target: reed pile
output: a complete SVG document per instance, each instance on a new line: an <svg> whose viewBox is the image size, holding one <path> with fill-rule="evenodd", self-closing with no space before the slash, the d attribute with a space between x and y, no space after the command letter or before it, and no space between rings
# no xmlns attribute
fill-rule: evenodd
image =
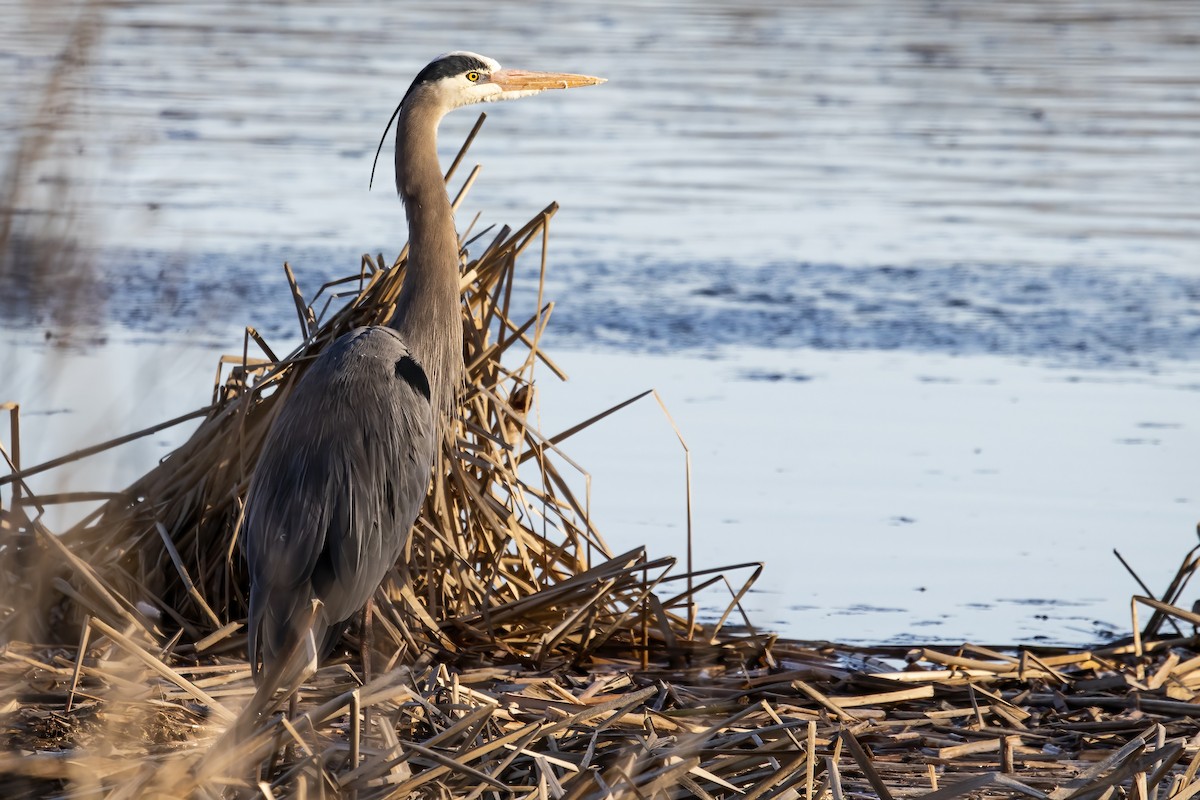
<svg viewBox="0 0 1200 800"><path fill-rule="evenodd" d="M1187 800L1200 789L1196 691L1200 684L1200 653L1196 636L1158 637L1168 620L1200 621L1174 604L1197 563L1192 552L1164 601L1142 598L1156 613L1132 643L1081 652L847 648L779 642L750 628L726 629L750 583L734 590L717 626L696 623L695 596L724 576L674 570L674 560L610 552L572 484L559 443L581 427L547 437L530 425L535 365L562 374L539 345L554 304L539 300L522 312L512 302L518 259L541 244L543 280L550 206L521 229L493 233L479 257L463 263L464 350L471 380L406 555L377 595L372 632L377 660L360 662L361 630L349 633L338 656L303 683L289 711L262 714L245 656L246 584L236 539L247 482L272 417L314 354L352 327L386 320L404 277L405 253L392 264L365 256L358 273L329 284L308 302L291 282L304 344L281 359L253 329L218 380L211 404L187 417L201 422L187 442L131 486L114 494L35 496L25 479L130 437L31 468L19 464L17 412L6 457L13 500L0 514L0 742L0 781L6 797L554 797L888 798L1023 795L1054 800L1135 796L1143 800ZM102 497L103 505L70 530L52 533L41 520L47 504ZM329 313L343 292L350 301Z"/></svg>
<svg viewBox="0 0 1200 800"><path fill-rule="evenodd" d="M519 662L458 669L427 655L363 684L347 665L323 668L304 688L297 713L272 715L233 747L223 735L253 691L247 663L235 657L181 659L94 620L96 634L83 648L10 644L0 663L6 753L0 755L8 796L201 797L603 797L927 798L1022 796L1050 800L1126 798L1186 800L1200 791L1197 690L1200 686L1200 641L1194 636L1144 640L1087 651L1003 652L981 647L859 650L781 642L766 650L752 637L707 644L690 667L673 667L661 649L648 667L636 658L595 658L575 669L540 670ZM1141 598L1192 625L1200 620L1189 612Z"/></svg>

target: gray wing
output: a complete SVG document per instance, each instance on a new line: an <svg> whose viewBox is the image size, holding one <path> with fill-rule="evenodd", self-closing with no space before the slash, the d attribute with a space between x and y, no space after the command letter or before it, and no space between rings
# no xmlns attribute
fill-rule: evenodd
<svg viewBox="0 0 1200 800"><path fill-rule="evenodd" d="M426 492L436 445L435 419L425 372L391 328L358 328L341 337L317 359L294 388L274 422L252 478L242 534L250 574L249 657L255 665L260 647L265 666L288 644L293 622L316 598L324 604L315 635L327 652L343 623L365 604L399 555Z"/></svg>

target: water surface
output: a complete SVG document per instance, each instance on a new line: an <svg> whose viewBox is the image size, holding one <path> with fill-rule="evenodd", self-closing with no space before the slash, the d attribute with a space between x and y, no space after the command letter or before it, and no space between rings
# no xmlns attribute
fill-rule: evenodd
<svg viewBox="0 0 1200 800"><path fill-rule="evenodd" d="M602 74L607 85L494 106L471 156L485 167L460 216L460 225L521 224L555 199L563 206L551 225L550 293L558 302L547 345L582 353L581 393L553 393L561 417L578 419L651 383L700 414L688 416L697 474L722 477L697 504L697 530L770 563L777 577L816 570L825 583L790 596L786 577L766 590L762 613L790 633L848 639L949 638L1089 640L1116 624L1128 588L1106 573L1097 585L1061 581L1064 570L1105 570L1095 557L1124 542L1154 543L1145 560L1171 570L1194 519L1187 454L1198 444L1188 408L1200 353L1200 76L1200 6L1184 2L780 2L328 3L78 4L0 1L0 144L8 241L0 277L0 399L21 399L46 455L143 425L148 391L164 394L164 412L204 403L215 352L240 350L239 326L252 323L283 349L298 334L280 263L292 262L305 292L356 269L361 252L395 254L406 236L386 157L374 192L365 187L379 133L414 73L437 52L472 48L511 66ZM655 499L619 488L608 513L627 536ZM460 110L443 123L444 160L474 123L475 113ZM971 565L994 564L1012 590L970 582ZM596 470L624 475L629 459L594 451ZM135 474L169 442L166 438L119 467ZM1037 624L1047 608L1085 610L1062 624ZM519 302L534 302L535 261L518 286ZM181 340L200 349L194 360L171 356ZM977 444L998 461L975 469ZM1030 404L1036 412L1005 418L1003 409ZM886 552L886 563L845 558Z"/></svg>
<svg viewBox="0 0 1200 800"><path fill-rule="evenodd" d="M507 65L584 71L611 79L604 87L488 108L493 117L474 154L487 168L472 203L492 220L523 220L554 198L567 209L555 226L555 256L562 260L753 265L769 262L1053 264L1187 271L1197 267L1200 121L1200 11L1193 3L1109 0L988 4L930 2L583 3L496 4L467 0L454 4L334 3L138 3L77 12L93 29L50 103L54 133L26 180L51 187L65 181L90 241L101 245L195 252L320 245L345 254L395 250L404 230L385 167L379 191L365 192L370 159L386 118L419 67L440 51L465 48L487 53ZM71 30L64 4L5 2L0 51L5 156L12 152L33 121ZM474 114L460 111L443 126L447 148L460 141ZM23 196L25 211L53 211L48 191Z"/></svg>

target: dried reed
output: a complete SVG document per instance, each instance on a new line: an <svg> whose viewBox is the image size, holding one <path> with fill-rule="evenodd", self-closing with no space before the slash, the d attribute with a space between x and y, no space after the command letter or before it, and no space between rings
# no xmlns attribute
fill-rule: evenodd
<svg viewBox="0 0 1200 800"><path fill-rule="evenodd" d="M227 359L195 434L168 458L70 530L56 536L41 523L40 512L54 498L33 496L23 479L81 455L21 468L17 410L10 407L11 447L0 451L11 467L12 507L0 510L0 596L9 607L0 623L0 784L10 797L528 797L578 800L607 797L883 798L1021 795L1051 800L1187 800L1200 791L1198 637L1159 638L1162 625L1200 621L1174 604L1198 562L1191 553L1164 599L1136 598L1155 613L1131 643L1083 652L850 648L776 642L772 636L695 626L691 599L723 576L707 573L670 574L672 560L610 552L571 485L558 444L576 429L549 438L528 425L537 363L561 373L539 346L552 303L521 312L511 304L517 259L540 241L544 248L552 206L518 231L498 231L479 257L463 265L464 350L471 380L407 554L376 598L373 638L382 663L359 664L356 646L305 680L290 713L261 713L244 651L245 588L235 537L248 475L273 414L313 355L348 329L387 318L403 278L405 259L364 258L358 274L330 283L309 302L290 281L305 342L282 359L250 328L240 357ZM350 302L326 318L331 299L349 285ZM732 592L728 618L749 585Z"/></svg>
<svg viewBox="0 0 1200 800"><path fill-rule="evenodd" d="M576 496L555 452L561 437L545 437L527 424L537 362L561 374L538 345L554 304L541 304L546 264L543 248L537 308L522 313L510 306L516 265L522 253L545 240L554 204L519 230L497 232L478 258L463 264L464 353L470 379L454 428L439 457L435 478L406 555L380 597L381 648L400 664L433 645L460 658L490 659L497 649L540 666L577 661L607 646L632 647L630 619L652 619L653 636L672 639L688 613L691 594L686 591L650 613L649 592L673 564L670 560L649 561L641 550L614 558L588 517L586 500ZM181 629L176 654L237 650L244 637L234 629L245 616L246 584L236 540L241 504L257 453L277 408L310 360L332 341L355 326L381 323L389 317L404 277L405 253L392 265L364 256L359 273L325 285L311 303L305 300L285 264L304 339L300 348L281 359L249 328L241 357L215 389L213 403L193 414L204 418L189 440L161 463L62 536L55 537L26 512L46 505L24 487L23 478L134 437L121 439L0 478L26 490L14 508L9 547L16 552L56 551L70 567L44 577L63 601L55 611L76 625L86 615L118 625L134 624L155 637ZM45 616L48 603L24 611L43 614L24 623L24 638L43 641L65 629L62 621ZM314 308L347 285L358 286L349 303L322 321ZM14 593L28 581L20 569L5 577ZM251 341L266 357L250 358Z"/></svg>

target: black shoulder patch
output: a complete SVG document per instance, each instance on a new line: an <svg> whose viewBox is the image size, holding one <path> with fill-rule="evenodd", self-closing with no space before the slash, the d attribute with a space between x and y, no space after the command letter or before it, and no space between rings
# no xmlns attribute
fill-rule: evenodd
<svg viewBox="0 0 1200 800"><path fill-rule="evenodd" d="M428 401L431 401L431 389L425 372L419 363L410 356L404 356L395 362L395 375L409 384Z"/></svg>

